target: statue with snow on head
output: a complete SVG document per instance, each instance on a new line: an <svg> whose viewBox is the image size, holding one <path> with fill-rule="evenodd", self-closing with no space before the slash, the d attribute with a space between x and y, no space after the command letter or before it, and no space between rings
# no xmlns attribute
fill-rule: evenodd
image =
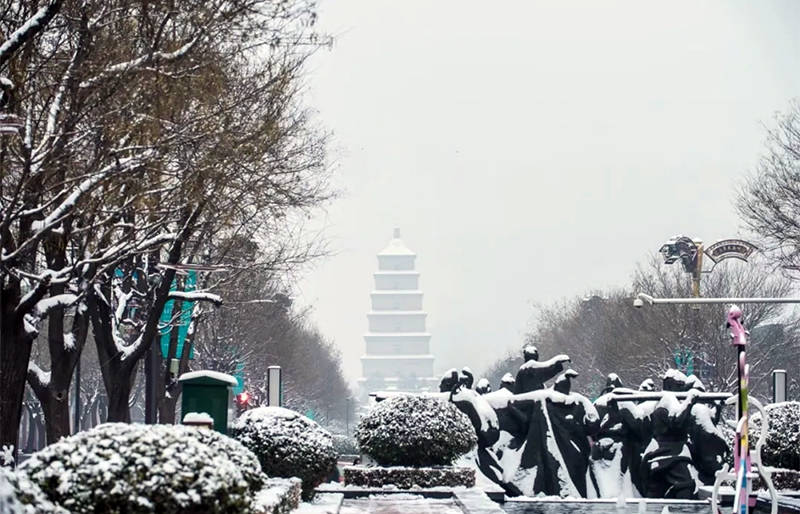
<svg viewBox="0 0 800 514"><path fill-rule="evenodd" d="M697 485L693 477L695 472L688 446L691 410L695 403L699 392L692 389L683 401L679 401L671 391L666 390L650 416L653 438L645 450L641 467L644 496L654 498L696 499Z"/></svg>
<svg viewBox="0 0 800 514"><path fill-rule="evenodd" d="M515 388L515 378L512 374L507 372L502 376L500 384L500 389L504 389L508 391L513 393Z"/></svg>
<svg viewBox="0 0 800 514"><path fill-rule="evenodd" d="M706 485L710 485L714 483L717 471L721 470L730 449L728 442L719 428L723 407L722 400L712 403L696 403L691 407L689 423L689 440L688 445L694 466L697 470L700 482ZM689 377L692 389L697 391L704 392L705 388L701 381L693 375Z"/></svg>
<svg viewBox="0 0 800 514"><path fill-rule="evenodd" d="M570 358L565 354L558 355L546 361L540 362L538 350L534 345L526 345L523 349L523 356L525 361L519 368L515 381L515 393L518 394L544 389L544 383L551 379L564 370L564 363L570 362Z"/></svg>
<svg viewBox="0 0 800 514"><path fill-rule="evenodd" d="M459 383L459 373L454 367L444 373L440 381L440 392L451 392L455 386Z"/></svg>
<svg viewBox="0 0 800 514"><path fill-rule="evenodd" d="M571 392L571 381L579 375L573 369L568 369L557 377L552 388L553 394L549 395L547 402L547 411L561 458L571 481L581 497L587 497L588 491L587 487L594 484L587 484L587 475L591 451L590 437L595 435L599 427L599 418L596 410L589 400L580 394Z"/></svg>
<svg viewBox="0 0 800 514"><path fill-rule="evenodd" d="M477 393L483 395L488 393L492 391L492 389L488 379L482 378L478 380L476 385L476 389L475 389Z"/></svg>
<svg viewBox="0 0 800 514"><path fill-rule="evenodd" d="M471 369L465 365L461 371L458 377L458 383L471 390L474 382L474 376Z"/></svg>
<svg viewBox="0 0 800 514"><path fill-rule="evenodd" d="M641 491L640 467L642 450L650 440L647 419L637 404L633 402L621 400L612 391L624 388L623 384L617 373L610 373L607 377L604 392L594 403L600 417L600 425L592 451L592 469L596 480L597 496L605 498L614 497L634 497Z"/></svg>

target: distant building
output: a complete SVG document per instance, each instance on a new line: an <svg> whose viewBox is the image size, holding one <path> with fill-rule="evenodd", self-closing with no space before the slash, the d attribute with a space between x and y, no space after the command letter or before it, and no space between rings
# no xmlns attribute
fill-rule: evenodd
<svg viewBox="0 0 800 514"><path fill-rule="evenodd" d="M419 274L415 269L416 254L406 247L400 237L400 230L395 228L393 236L387 247L378 254L378 271L374 273L375 288L371 294L371 309L367 314L369 331L365 334L366 352L361 358L363 376L359 379L360 399L366 401L370 392L379 391L399 391L410 392L433 391L437 389L438 379L434 377L433 367L434 357L430 352L430 334L426 329L426 313L422 307L423 294L419 287Z"/></svg>

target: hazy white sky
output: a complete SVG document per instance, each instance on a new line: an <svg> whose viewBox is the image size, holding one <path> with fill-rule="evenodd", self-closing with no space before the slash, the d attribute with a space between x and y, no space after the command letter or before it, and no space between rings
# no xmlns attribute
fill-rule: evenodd
<svg viewBox="0 0 800 514"><path fill-rule="evenodd" d="M626 282L637 263L679 232L709 241L738 234L741 227L733 208L735 187L753 167L764 145L764 126L800 92L800 1L536 1L322 0L320 26L337 37L333 49L315 56L309 74L310 100L323 124L333 131L333 156L338 164L335 183L345 194L317 218L336 254L316 263L299 285L300 304L313 305L313 320L342 349L345 371L352 380L358 377L376 253L389 241L393 226L401 227L406 244L417 252L437 371L466 364L479 371L509 349L519 347L534 305Z"/></svg>

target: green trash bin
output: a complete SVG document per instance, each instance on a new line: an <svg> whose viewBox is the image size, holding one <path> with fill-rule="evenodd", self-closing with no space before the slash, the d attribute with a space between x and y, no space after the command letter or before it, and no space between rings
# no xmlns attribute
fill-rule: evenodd
<svg viewBox="0 0 800 514"><path fill-rule="evenodd" d="M189 413L206 413L214 419L213 429L227 435L229 425L233 420L233 388L239 383L233 376L220 372L205 370L184 373L178 380L182 385L181 420Z"/></svg>

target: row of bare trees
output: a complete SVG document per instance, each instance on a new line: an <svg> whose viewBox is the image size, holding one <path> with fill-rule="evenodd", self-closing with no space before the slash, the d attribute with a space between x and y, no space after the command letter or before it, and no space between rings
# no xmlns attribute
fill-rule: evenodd
<svg viewBox="0 0 800 514"><path fill-rule="evenodd" d="M9 37L0 49L3 112L22 120L17 134L0 138L0 279L0 446L16 447L26 381L42 406L48 442L70 433L69 386L87 339L95 343L111 421L130 421L130 396L141 361L149 351L162 352L153 342L166 328L160 318L167 300L221 303L217 290L224 281L252 269L279 272L309 257L309 248L297 242L295 216L329 199L324 136L300 101L304 61L320 43L313 26L316 15L312 1L244 0L92 0L49 2L6 0L0 3L0 30ZM188 264L202 269L199 289L181 293L182 271ZM226 258L244 242L258 246L247 261ZM46 340L45 350L34 362L29 356L35 339ZM163 365L153 373L162 377L159 404L163 404L168 373ZM176 356L173 344L158 364Z"/></svg>

